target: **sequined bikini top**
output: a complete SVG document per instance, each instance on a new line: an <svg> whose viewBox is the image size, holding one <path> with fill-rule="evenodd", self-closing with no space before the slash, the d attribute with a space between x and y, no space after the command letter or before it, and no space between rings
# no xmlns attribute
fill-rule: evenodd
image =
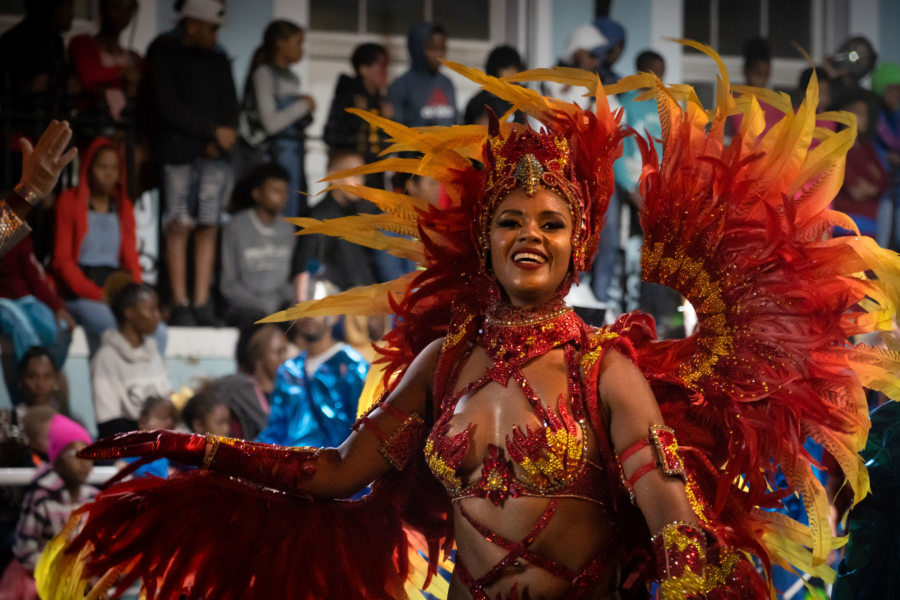
<svg viewBox="0 0 900 600"><path fill-rule="evenodd" d="M586 416L578 350L573 342L580 339L586 326L569 308L562 307L536 317L505 314L501 316L488 314L477 341L488 353L492 363L481 376L447 398L438 398L440 409L424 448L426 463L454 500L483 496L498 506L511 496L575 497L601 503L604 478L602 467L588 460L585 431ZM456 405L463 398L495 380L505 386L510 377L515 380L542 425L535 429L515 426L502 447L490 443L483 459L479 479L471 483L464 482L459 472L470 451L472 423L455 435L447 436ZM559 346L563 347L567 366L569 403L561 393L556 401L555 411L547 407L535 393L521 369L527 362ZM452 376L455 380L474 346L457 365ZM452 380L446 390L456 386Z"/></svg>

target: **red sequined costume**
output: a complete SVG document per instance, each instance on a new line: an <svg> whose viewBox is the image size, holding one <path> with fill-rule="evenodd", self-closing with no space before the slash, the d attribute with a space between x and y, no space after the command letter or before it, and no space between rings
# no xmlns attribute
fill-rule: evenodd
<svg viewBox="0 0 900 600"><path fill-rule="evenodd" d="M443 210L399 194L353 186L349 190L376 203L385 213L325 221L295 219L309 233L327 233L415 260L425 269L399 280L300 305L271 319L290 319L302 314L394 312L400 319L382 345L383 387L392 390L416 356L441 337L444 341L435 373L432 415L405 414L381 403L397 424L393 430L378 427L365 415L357 426L381 439L380 451L392 468L360 502L309 499L302 488L320 459L316 449L289 449L224 439L144 433L96 445L93 456L115 456L125 445L148 458L161 455L206 467L166 482L143 479L112 486L81 512L48 550L38 569L42 598L81 598L88 578L102 575L97 590L142 579L147 598L405 598L420 548L428 560L427 579L452 543L452 505L503 556L488 572L473 577L463 550L456 571L474 598L485 598L499 576L521 560L569 584L565 597L645 596L654 577L664 598L766 598L769 590L747 557L798 567L827 579L825 557L834 544L827 528L824 491L812 475L802 444L810 436L834 455L858 501L867 491L866 469L857 456L868 427L863 385L898 396L898 355L848 341L850 336L887 327L900 297L898 257L862 237L824 239L833 224L853 230L851 220L826 208L840 186L843 157L856 134L852 119L838 112L824 116L847 125L840 133L815 128L816 78L796 115L785 95L743 87L735 102L722 63L717 109L707 114L688 86L664 86L650 75L634 76L606 89L609 94L642 87L658 101L663 131L663 162L645 141L641 223L645 233L643 278L671 286L690 299L698 314L698 331L686 340L656 342L651 318L629 314L607 328L592 329L557 303L523 315L506 306L486 265L488 224L497 201L514 188L548 187L567 202L573 216L573 278L591 262L612 185L611 167L623 135L594 74L572 70L536 70L519 75L518 80L548 79L586 87L597 94L597 112L587 112L457 64L449 66L535 118L547 129L539 134L517 125L409 129L380 117L360 114L394 138L393 151L419 151L422 159L390 158L353 171L361 174L392 170L431 176L442 182L454 204ZM666 421L616 457L597 384L599 362L612 347L633 360L650 384ZM516 382L541 426L536 429L513 427L503 444L491 444L471 468L470 426L454 434L448 426L458 400L491 381ZM582 500L602 506L612 541L579 569L569 569L532 548L564 502ZM670 523L653 535L630 499L632 487L647 471L681 478L696 519ZM473 497L498 505L532 497L545 499L544 510L525 537L510 540L468 513ZM552 349L564 353L568 387L556 398L537 398L523 370ZM809 528L769 510L794 491L802 493L810 518ZM457 390L460 371L476 347L486 351L491 363L474 381ZM767 131L755 94L786 115ZM619 464L654 446L657 459L625 473ZM729 146L722 141L726 116L742 113L742 126ZM783 470L790 488L773 488L775 470ZM587 431L593 432L596 461L586 454ZM176 514L178 532L159 526ZM483 159L485 170L474 169L471 159Z"/></svg>

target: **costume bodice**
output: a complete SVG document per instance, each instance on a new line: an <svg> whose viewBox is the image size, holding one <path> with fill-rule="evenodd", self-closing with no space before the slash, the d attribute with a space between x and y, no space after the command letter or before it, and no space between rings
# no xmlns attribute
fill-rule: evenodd
<svg viewBox="0 0 900 600"><path fill-rule="evenodd" d="M574 497L601 503L604 476L602 468L588 459L584 386L580 366L580 351L575 345L585 324L571 310L519 327L486 321L481 333L450 374L451 380L444 389L453 390L462 369L477 345L485 349L491 362L482 375L456 391L436 400L439 407L434 426L426 440L424 451L427 464L454 501L472 497L488 498L497 506L512 496ZM478 461L471 455L473 423L467 424L463 430L450 435L451 422L460 400L480 390L493 381L505 386L513 380L529 403L539 423L538 427L516 425L506 436L504 444L489 443L481 460L480 477L467 482L463 467ZM553 406L534 392L522 369L524 364L560 346L565 356L568 388L560 392Z"/></svg>

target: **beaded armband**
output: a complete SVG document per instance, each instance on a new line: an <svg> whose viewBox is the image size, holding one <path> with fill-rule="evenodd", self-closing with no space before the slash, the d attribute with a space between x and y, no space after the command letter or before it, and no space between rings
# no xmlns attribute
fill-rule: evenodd
<svg viewBox="0 0 900 600"><path fill-rule="evenodd" d="M381 442L378 449L380 454L397 470L402 470L406 465L413 454L421 447L421 443L425 433L425 424L421 417L414 413L409 415L385 402L374 405L354 423L353 430L360 431L363 427L377 437ZM400 422L400 426L389 434L367 417L375 408L379 408Z"/></svg>
<svg viewBox="0 0 900 600"><path fill-rule="evenodd" d="M656 564L656 578L660 585L660 600L691 600L703 598L706 588L704 577L706 562L706 539L704 533L697 526L686 522L677 521L666 525L650 540Z"/></svg>
<svg viewBox="0 0 900 600"><path fill-rule="evenodd" d="M673 429L660 425L651 425L649 429L650 439L641 439L617 456L620 466L620 472L623 483L631 498L632 502L635 502L634 485L645 475L659 466L665 475L671 477L678 477L685 481L684 465L678 452L678 446ZM651 440L656 450L656 461L646 463L635 470L631 476L626 478L621 466L628 458L649 445Z"/></svg>

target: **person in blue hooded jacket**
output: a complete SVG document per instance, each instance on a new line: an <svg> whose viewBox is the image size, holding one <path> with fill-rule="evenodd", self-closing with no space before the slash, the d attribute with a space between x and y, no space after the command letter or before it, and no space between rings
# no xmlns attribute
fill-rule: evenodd
<svg viewBox="0 0 900 600"><path fill-rule="evenodd" d="M410 127L431 126L448 126L457 124L457 108L454 87L450 79L440 72L440 61L446 54L447 35L443 27L435 23L425 22L415 26L408 32L408 45L411 67L391 85L388 91L388 101L394 108L395 120Z"/></svg>
<svg viewBox="0 0 900 600"><path fill-rule="evenodd" d="M308 446L325 447L338 445L348 434L357 416L357 407L369 367L362 355L345 343L335 340L332 333L335 318L322 316L299 319L295 325L306 349L294 358L288 360L279 367L271 400L271 410L267 426L257 437L257 441L288 446Z"/></svg>

